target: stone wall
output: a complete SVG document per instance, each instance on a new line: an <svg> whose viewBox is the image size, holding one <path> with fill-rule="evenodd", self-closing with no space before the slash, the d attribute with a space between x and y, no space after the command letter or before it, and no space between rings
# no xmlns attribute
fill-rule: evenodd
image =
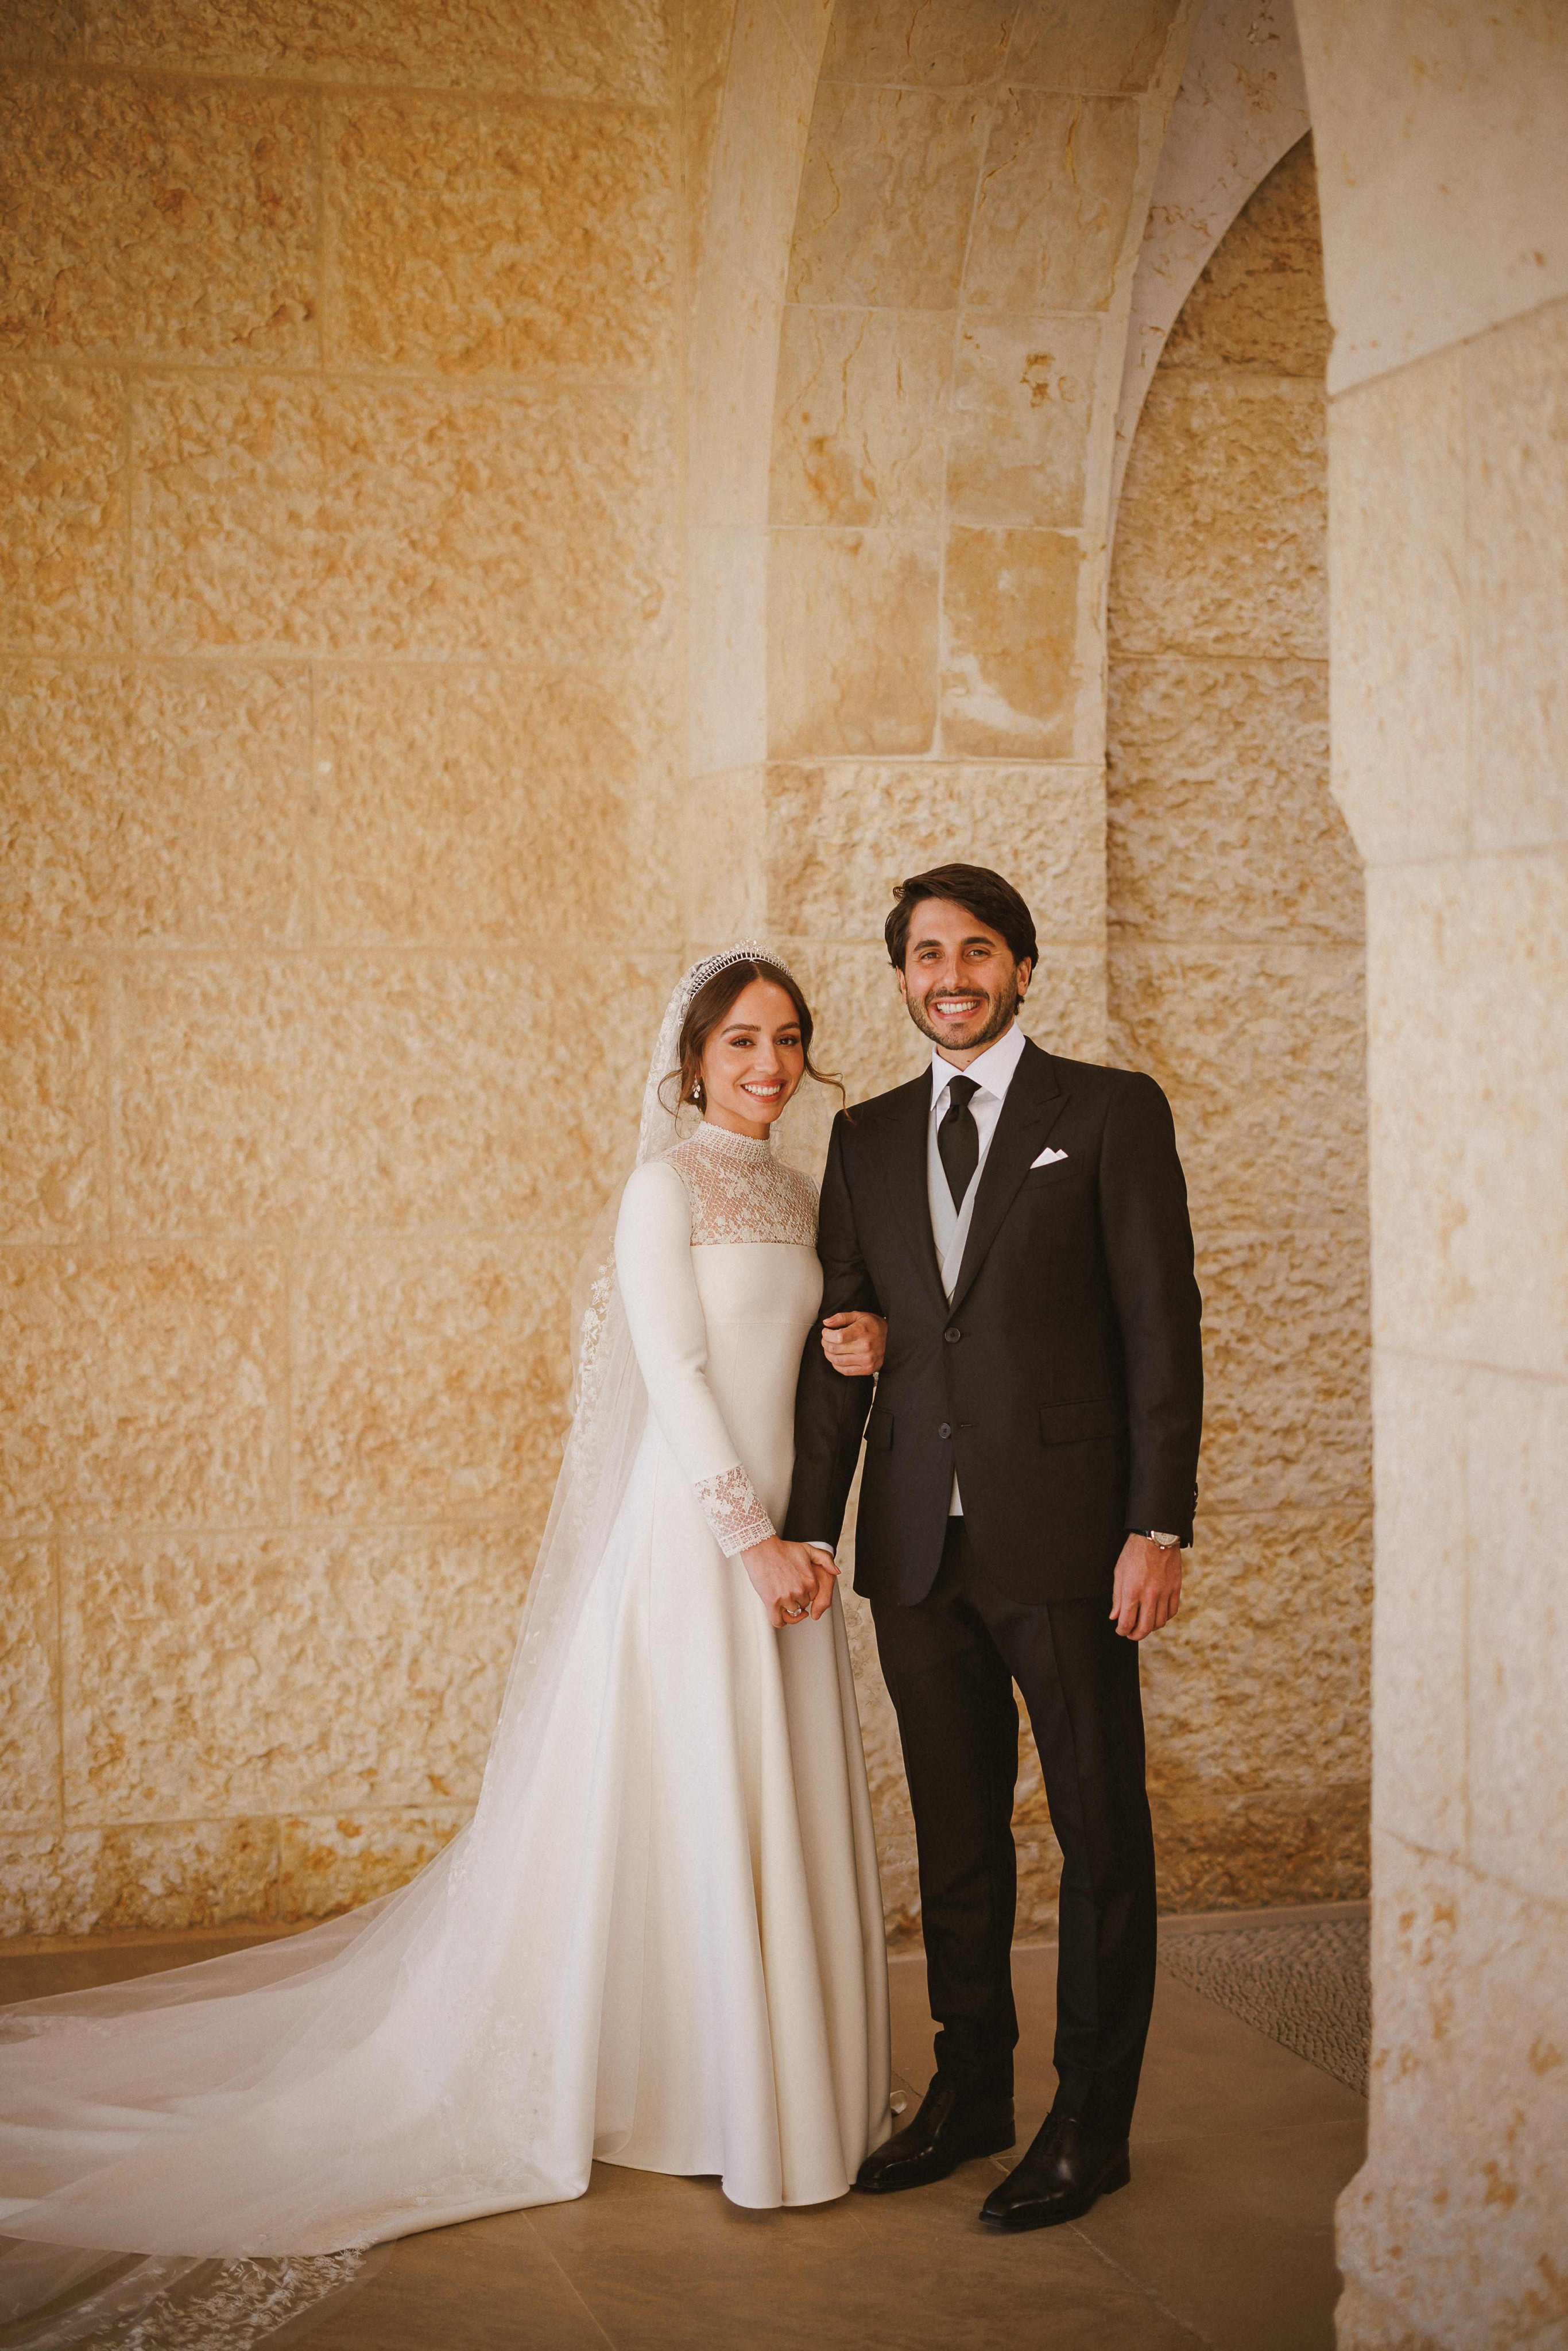
<svg viewBox="0 0 1568 2351"><path fill-rule="evenodd" d="M0 147L0 618L4 871L0 883L0 1515L4 1579L4 1931L68 1930L318 1913L393 1883L446 1835L472 1798L551 1479L565 1384L565 1289L580 1236L631 1134L646 1046L679 950L679 910L644 846L679 741L681 84L655 0L505 0L501 6L148 4L7 8Z"/></svg>
<svg viewBox="0 0 1568 2351"><path fill-rule="evenodd" d="M1205 1308L1207 1395L1197 1534L1178 1629L1145 1646L1150 1758L1164 1901L1172 1908L1340 1898L1366 1891L1371 1496L1362 874L1328 786L1325 394L1326 323L1312 146L1303 140L1262 183L1220 244L1179 315L1149 391L1121 496L1109 598L1109 981L1112 1059L1157 1075L1172 1099L1187 1172Z"/></svg>

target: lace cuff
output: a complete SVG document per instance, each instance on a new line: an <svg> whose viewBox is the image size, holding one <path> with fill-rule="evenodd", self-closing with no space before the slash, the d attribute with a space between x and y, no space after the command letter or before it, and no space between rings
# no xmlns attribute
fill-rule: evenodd
<svg viewBox="0 0 1568 2351"><path fill-rule="evenodd" d="M733 1557L749 1546L768 1539L776 1531L759 1501L744 1468L738 1465L696 1482L695 1490L712 1534L727 1557Z"/></svg>

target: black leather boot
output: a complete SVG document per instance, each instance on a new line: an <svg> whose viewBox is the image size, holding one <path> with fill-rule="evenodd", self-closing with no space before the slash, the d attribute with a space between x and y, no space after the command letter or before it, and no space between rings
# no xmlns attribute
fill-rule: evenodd
<svg viewBox="0 0 1568 2351"><path fill-rule="evenodd" d="M853 2185L860 2192L876 2194L895 2192L945 2179L963 2162L1003 2151L1016 2142L1011 2093L974 2089L938 2071L913 2120L863 2161Z"/></svg>
<svg viewBox="0 0 1568 2351"><path fill-rule="evenodd" d="M1016 2231L1051 2226L1076 2220L1089 2211L1100 2197L1130 2184L1130 2166L1127 2141L1097 2147L1086 2144L1077 2117L1051 2114L1015 2169L987 2199L979 2216L986 2224L999 2230Z"/></svg>

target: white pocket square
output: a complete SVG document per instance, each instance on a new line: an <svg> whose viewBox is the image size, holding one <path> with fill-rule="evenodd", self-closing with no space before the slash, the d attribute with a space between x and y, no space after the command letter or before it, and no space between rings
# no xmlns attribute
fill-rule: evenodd
<svg viewBox="0 0 1568 2351"><path fill-rule="evenodd" d="M1042 1167L1066 1159L1068 1155L1064 1151L1052 1148L1048 1146L1030 1163L1031 1168Z"/></svg>

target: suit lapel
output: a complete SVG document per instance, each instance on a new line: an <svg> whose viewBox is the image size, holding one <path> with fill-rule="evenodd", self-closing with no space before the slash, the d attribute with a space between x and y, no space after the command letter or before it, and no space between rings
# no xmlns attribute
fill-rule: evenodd
<svg viewBox="0 0 1568 2351"><path fill-rule="evenodd" d="M945 1308L946 1301L933 1234L927 1185L927 1132L930 1105L930 1081L928 1071L899 1091L897 1106L888 1118L889 1134L879 1159L883 1176L906 1250L938 1303Z"/></svg>
<svg viewBox="0 0 1568 2351"><path fill-rule="evenodd" d="M1051 1057L1028 1040L1005 1100L979 1180L973 1215L951 1305L956 1311L984 1261L1019 1188L1069 1100Z"/></svg>

